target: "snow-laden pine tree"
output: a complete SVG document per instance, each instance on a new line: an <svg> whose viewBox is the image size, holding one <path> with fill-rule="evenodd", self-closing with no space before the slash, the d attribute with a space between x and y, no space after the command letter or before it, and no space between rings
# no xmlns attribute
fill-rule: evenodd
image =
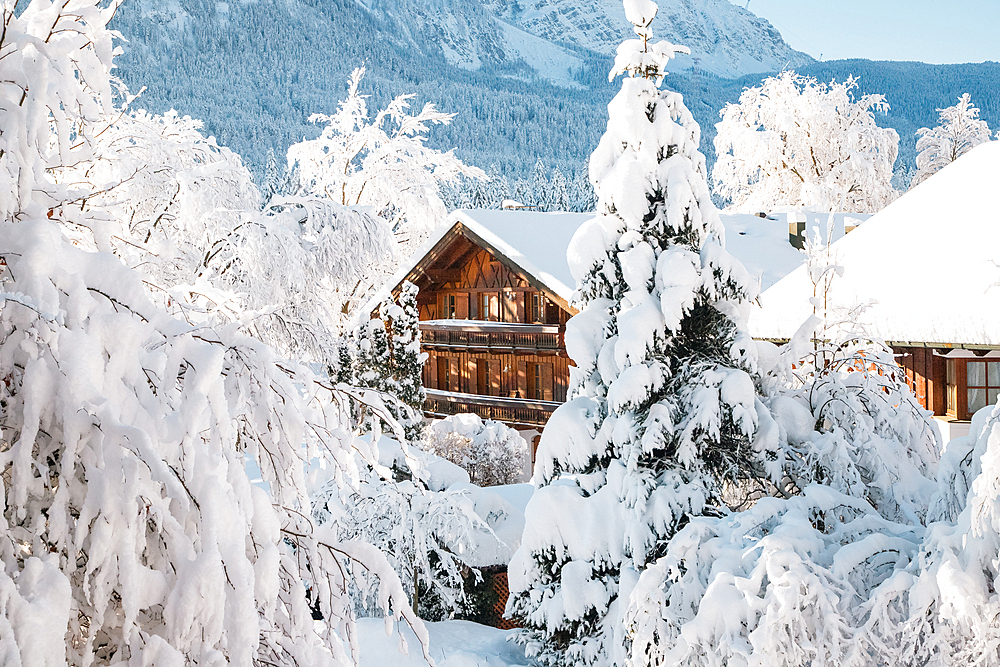
<svg viewBox="0 0 1000 667"><path fill-rule="evenodd" d="M279 171L276 157L274 153L273 148L269 148L266 155L264 179L262 191L262 201L266 203L276 194L278 193L282 182L282 175Z"/></svg>
<svg viewBox="0 0 1000 667"><path fill-rule="evenodd" d="M615 665L623 662L622 610L640 573L660 556L673 535L695 517L722 512L722 485L745 474L752 455L760 405L753 386L754 346L743 325L751 290L746 272L722 247L723 228L709 194L704 156L698 151L699 129L678 93L659 90L668 60L686 48L652 40L650 26L658 6L648 0L628 0L624 8L639 37L619 46L612 77L625 73L621 90L610 104L608 128L590 161L590 173L598 198L598 216L579 229L569 248L569 262L579 285L580 312L567 324L567 349L579 369L573 376L572 398L550 418L539 447L534 479L540 486L528 506L523 540L509 567L512 598L507 611L525 624L519 639L545 665Z"/></svg>
<svg viewBox="0 0 1000 667"><path fill-rule="evenodd" d="M956 105L939 110L939 125L933 128L922 128L917 131L918 138L916 148L918 154L916 159L917 171L912 178L911 187L919 184L978 145L991 140L992 136L986 121L979 118L980 109L972 105L969 92L960 96Z"/></svg>
<svg viewBox="0 0 1000 667"><path fill-rule="evenodd" d="M356 329L352 337L343 339L340 353L345 359L353 356L353 373L346 382L360 388L379 392L386 409L396 422L402 427L405 441L417 445L423 436L425 425L422 414L425 396L422 381L422 370L426 355L420 351L419 310L416 298L418 288L407 280L395 300L387 297L380 305L378 311ZM348 351L347 347L353 347L353 355Z"/></svg>
<svg viewBox="0 0 1000 667"><path fill-rule="evenodd" d="M722 120L716 125L718 132L714 141L717 159L711 175L716 193L731 203L731 209L738 212L770 211L779 206L793 206L825 211L878 212L898 195L891 185L899 138L895 130L877 127L874 114L889 109L883 95L866 94L855 100L853 93L858 84L853 77L842 83L823 84L790 71L785 71L743 91L737 104L728 104L720 113Z"/></svg>
<svg viewBox="0 0 1000 667"><path fill-rule="evenodd" d="M426 397L422 381L423 366L428 356L420 350L419 309L417 299L418 287L410 282L405 280L395 303L388 307L387 312L390 320L391 338L391 360L396 398L408 409L404 413L397 416L406 433L407 442L416 442L421 439L425 425L422 415L423 405Z"/></svg>
<svg viewBox="0 0 1000 667"><path fill-rule="evenodd" d="M740 510L722 517L696 517L669 542L663 555L640 576L624 614L629 667L755 664L774 666L904 664L911 611L908 592L924 538L939 446L935 427L910 390L890 348L861 330L863 307L838 308L831 288L840 269L829 244L809 243L808 272L814 287L811 297L815 313L781 350L767 343L758 343L760 382L770 414L761 412L754 478L730 488L730 503Z"/></svg>
<svg viewBox="0 0 1000 667"><path fill-rule="evenodd" d="M4 2L0 35L0 194L0 452L0 656L9 665L250 665L257 664L344 665L356 661L358 646L348 588L355 583L351 569L356 564L376 575L384 610L412 621L426 646L426 636L386 558L368 543L342 540L311 522L306 479L309 462L323 455L341 489L357 482L356 470L347 464L353 447L342 431L341 393L323 385L305 366L279 358L267 345L241 335L236 327L186 322L151 297L144 276L109 251L112 215L83 205L101 191L75 180L76 168L98 154L101 136L117 114L111 69L115 34L106 27L117 5L92 0ZM250 482L248 460L259 467L266 490ZM315 624L311 609L320 610L326 623Z"/></svg>

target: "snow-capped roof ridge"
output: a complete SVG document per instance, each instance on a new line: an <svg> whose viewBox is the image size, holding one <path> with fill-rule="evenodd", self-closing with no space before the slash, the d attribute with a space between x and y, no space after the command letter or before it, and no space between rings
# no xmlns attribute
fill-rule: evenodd
<svg viewBox="0 0 1000 667"><path fill-rule="evenodd" d="M399 268L383 287L374 294L359 312L359 318L369 314L399 285L410 275L424 257L459 223L466 229L565 302L570 303L575 286L566 256L566 250L573 235L584 222L594 217L595 213L545 212L526 210L459 209L452 212L412 254L409 258L401 262Z"/></svg>
<svg viewBox="0 0 1000 667"><path fill-rule="evenodd" d="M844 276L835 280L831 292L834 304L844 306L874 301L865 318L870 321L870 333L888 341L939 344L1000 346L1000 268L996 261L995 248L1000 246L1000 196L995 186L1000 179L1000 141L980 145L895 201L834 245ZM805 268L799 267L760 296L761 308L754 311L749 322L752 335L764 338L789 338L811 312L812 289Z"/></svg>

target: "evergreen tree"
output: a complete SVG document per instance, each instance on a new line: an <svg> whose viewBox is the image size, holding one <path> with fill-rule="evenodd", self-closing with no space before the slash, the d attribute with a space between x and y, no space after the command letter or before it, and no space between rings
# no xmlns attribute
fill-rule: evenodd
<svg viewBox="0 0 1000 667"><path fill-rule="evenodd" d="M355 373L357 386L385 393L396 394L396 388L392 373L392 359L386 323L380 317L373 317L367 322L362 324L358 332L358 349L355 367ZM383 304L381 312L385 312L388 304Z"/></svg>
<svg viewBox="0 0 1000 667"><path fill-rule="evenodd" d="M269 148L266 155L265 174L261 200L266 205L274 195L278 193L282 182L282 176L279 172L275 155L273 148Z"/></svg>
<svg viewBox="0 0 1000 667"><path fill-rule="evenodd" d="M549 205L549 210L558 211L566 211L570 210L570 206L568 186L567 180L559 168L555 166L549 184L550 188Z"/></svg>
<svg viewBox="0 0 1000 667"><path fill-rule="evenodd" d="M663 553L671 536L695 516L721 513L721 485L747 471L757 424L753 345L742 324L750 289L744 269L721 247L722 227L707 188L705 159L698 149L700 130L678 93L659 90L667 61L686 48L651 40L650 24L658 7L648 0L625 0L626 12L639 37L620 46L612 75L629 74L611 105L607 130L590 161L590 175L599 199L597 217L579 229L568 251L571 267L580 286L581 312L567 325L567 349L577 366L571 400L555 411L542 438L534 475L541 485L527 510L523 540L509 567L512 597L508 610L525 624L520 639L544 665L610 665L623 663L622 608L640 572Z"/></svg>
<svg viewBox="0 0 1000 667"><path fill-rule="evenodd" d="M421 439L425 425L421 414L425 397L425 392L422 382L422 370L427 354L420 351L419 308L417 301L418 287L405 280L396 303L389 307L388 311L391 321L391 354L392 370L397 399L408 409L399 417L405 430L407 442L415 442Z"/></svg>

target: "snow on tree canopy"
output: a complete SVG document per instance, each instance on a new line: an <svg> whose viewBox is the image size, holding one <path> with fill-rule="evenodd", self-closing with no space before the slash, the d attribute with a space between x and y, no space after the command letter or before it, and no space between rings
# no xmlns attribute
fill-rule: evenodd
<svg viewBox="0 0 1000 667"><path fill-rule="evenodd" d="M955 105L940 110L940 124L933 128L922 128L917 131L918 138L916 148L918 154L916 160L917 171L913 177L911 187L919 184L978 145L991 140L992 136L987 123L979 118L980 109L971 104L971 96L965 92Z"/></svg>
<svg viewBox="0 0 1000 667"><path fill-rule="evenodd" d="M874 214L898 196L891 183L899 138L895 130L877 127L873 112L885 112L889 107L882 95L864 95L855 101L852 91L858 86L854 77L842 83L823 84L790 71L785 71L776 76L768 78L759 86L744 90L738 103L727 105L721 112L714 144L718 158L713 169L712 178L717 194L729 200L733 211L751 213L780 206L806 207L818 211L848 211Z"/></svg>
<svg viewBox="0 0 1000 667"><path fill-rule="evenodd" d="M121 113L112 96L112 32L105 28L114 11L95 0L34 0L25 6L3 1L0 126L0 188L5 194L0 214L0 468L3 478L0 518L0 651L4 664L18 665L349 664L358 658L353 606L346 590L356 582L352 568L364 568L378 579L375 593L389 622L404 617L427 652L427 635L384 555L365 542L344 542L309 521L306 464L322 455L344 489L357 481L348 439L342 428L346 395L320 382L306 366L281 359L264 343L241 335L236 325L184 321L150 298L144 277L110 252L93 249L107 239L113 212L80 204L98 194L91 184L74 180L76 167L101 157L100 137ZM258 467L268 492L252 484L245 470L250 460ZM313 610L323 613L324 624L314 623Z"/></svg>
<svg viewBox="0 0 1000 667"><path fill-rule="evenodd" d="M569 266L577 282L580 312L567 324L567 347L576 362L570 400L556 411L542 437L536 464L535 482L541 484L526 510L525 535L509 567L512 597L507 609L526 627L520 636L530 654L546 665L609 665L623 662L621 609L639 572L655 560L676 530L696 516L718 512L720 483L733 477L752 451L758 420L754 380L754 347L742 324L753 292L747 272L722 247L724 231L708 190L704 157L698 151L699 129L679 94L657 89L664 73L662 66L679 48L649 42L650 2L630 7L646 22L635 26L641 39L624 44L614 73L629 73L609 108L609 126L589 164L598 199L598 216L580 226L568 249Z"/></svg>

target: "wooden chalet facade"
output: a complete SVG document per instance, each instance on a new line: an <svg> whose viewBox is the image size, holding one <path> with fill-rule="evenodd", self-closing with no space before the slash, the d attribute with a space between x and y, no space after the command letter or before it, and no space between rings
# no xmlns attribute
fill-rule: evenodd
<svg viewBox="0 0 1000 667"><path fill-rule="evenodd" d="M525 430L541 430L555 409L568 397L570 361L564 345L565 322L577 311L569 304L571 280L565 256L570 237L589 215L519 211L457 211L393 280L393 293L407 280L417 285L422 349L428 355L422 374L427 397L424 411L430 418L470 412ZM513 244L530 246L526 255Z"/></svg>

